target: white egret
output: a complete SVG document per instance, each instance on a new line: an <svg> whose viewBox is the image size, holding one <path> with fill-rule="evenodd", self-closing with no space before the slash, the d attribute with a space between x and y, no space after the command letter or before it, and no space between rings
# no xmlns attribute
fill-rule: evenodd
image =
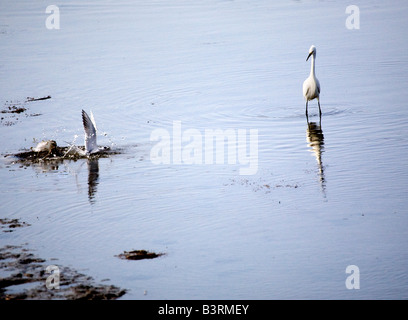
<svg viewBox="0 0 408 320"><path fill-rule="evenodd" d="M320 94L320 84L315 74L315 64L316 52L316 48L313 44L309 50L309 54L306 60L307 61L312 55L311 65L311 69L309 77L304 81L303 86L303 95L306 100L306 117L308 114L308 102L313 99L317 98L319 109L319 115L321 116L322 112L321 112L319 96Z"/></svg>

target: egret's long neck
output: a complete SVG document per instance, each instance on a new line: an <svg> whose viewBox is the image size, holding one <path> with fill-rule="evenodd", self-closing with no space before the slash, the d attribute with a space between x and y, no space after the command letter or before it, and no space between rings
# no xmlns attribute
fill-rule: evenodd
<svg viewBox="0 0 408 320"><path fill-rule="evenodd" d="M311 77L313 75L314 78L315 76L315 56L313 53L311 63L311 69L310 73Z"/></svg>

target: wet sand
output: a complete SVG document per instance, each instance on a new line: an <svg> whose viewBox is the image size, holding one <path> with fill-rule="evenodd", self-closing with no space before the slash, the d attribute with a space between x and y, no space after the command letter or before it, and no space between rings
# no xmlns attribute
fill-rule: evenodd
<svg viewBox="0 0 408 320"><path fill-rule="evenodd" d="M95 282L93 278L66 266L59 266L57 261L47 261L37 256L28 248L28 244L18 245L6 245L0 248L0 272L2 276L0 279L0 300L47 300L51 299L68 300L90 299L95 300L110 300L119 298L125 294L126 290L113 285L107 285ZM13 232L14 228L25 227L29 227L29 225L16 219L0 219L1 232ZM46 282L51 273L47 273L47 267L57 265L60 277L59 280L59 288L47 288Z"/></svg>

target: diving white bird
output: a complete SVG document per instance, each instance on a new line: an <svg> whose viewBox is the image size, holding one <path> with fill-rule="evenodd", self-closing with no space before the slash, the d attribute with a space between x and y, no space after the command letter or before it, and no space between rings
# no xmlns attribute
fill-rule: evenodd
<svg viewBox="0 0 408 320"><path fill-rule="evenodd" d="M315 64L316 52L316 48L313 44L309 50L309 54L306 60L307 61L312 55L311 65L311 69L309 77L304 81L303 86L303 95L306 100L306 117L308 114L308 102L313 99L317 98L319 109L319 115L321 116L322 112L321 112L319 96L320 94L320 84L315 74Z"/></svg>
<svg viewBox="0 0 408 320"><path fill-rule="evenodd" d="M87 113L83 110L82 111L82 117L85 134L84 143L85 141L85 151L87 155L100 151L100 149L97 145L97 131L95 121L92 112L91 113L91 117L89 117Z"/></svg>

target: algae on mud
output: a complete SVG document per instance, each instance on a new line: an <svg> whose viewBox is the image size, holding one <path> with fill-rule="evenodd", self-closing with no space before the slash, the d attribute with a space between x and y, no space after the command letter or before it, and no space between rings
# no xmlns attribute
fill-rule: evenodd
<svg viewBox="0 0 408 320"><path fill-rule="evenodd" d="M27 244L21 245L6 245L0 248L0 271L2 276L0 280L0 300L48 300L52 299L63 300L88 300L92 299L99 300L110 300L119 298L125 294L126 290L113 285L96 284L92 277L82 274L71 268L63 266L55 266L55 261L49 262L36 256L27 248ZM50 275L46 272L51 265L57 268L59 278L58 287L49 288L46 284L47 279ZM9 228L28 226L26 222L20 222L19 219L13 219L1 218L0 222L3 226L8 225ZM2 232L9 232L7 229Z"/></svg>

